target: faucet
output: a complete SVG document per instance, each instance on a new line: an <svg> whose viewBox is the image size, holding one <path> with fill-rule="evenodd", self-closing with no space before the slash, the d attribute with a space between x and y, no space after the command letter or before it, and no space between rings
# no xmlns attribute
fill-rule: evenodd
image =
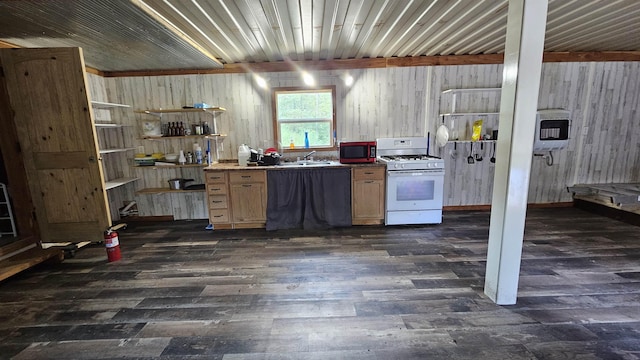
<svg viewBox="0 0 640 360"><path fill-rule="evenodd" d="M304 155L303 160L308 160L309 157L315 153L316 153L316 151L312 151L308 153L309 154Z"/></svg>

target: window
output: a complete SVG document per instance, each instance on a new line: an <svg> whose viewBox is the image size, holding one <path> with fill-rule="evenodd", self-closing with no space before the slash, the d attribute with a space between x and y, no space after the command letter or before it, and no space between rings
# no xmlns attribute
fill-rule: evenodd
<svg viewBox="0 0 640 360"><path fill-rule="evenodd" d="M336 125L335 112L335 86L311 90L299 88L277 88L273 89L272 105L274 110L274 130L276 141L281 144L283 149L289 149L292 143L295 150L305 149L305 132L309 143L309 148L318 150L335 148L334 137Z"/></svg>

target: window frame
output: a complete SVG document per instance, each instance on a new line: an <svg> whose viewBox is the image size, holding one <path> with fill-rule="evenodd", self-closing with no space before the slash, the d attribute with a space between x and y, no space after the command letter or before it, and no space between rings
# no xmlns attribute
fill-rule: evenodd
<svg viewBox="0 0 640 360"><path fill-rule="evenodd" d="M337 150L336 138L335 137L337 127L336 104L336 85L327 85L313 88L305 87L284 87L272 88L272 123L274 134L274 139L276 144L280 143L282 152L299 152L307 150L303 147L296 146L294 149L289 149L289 144L281 139L280 128L277 113L277 97L279 93L296 92L304 92L311 93L331 90L332 102L332 120L330 121L332 133L330 134L331 144L329 147L312 147L308 150L327 151Z"/></svg>

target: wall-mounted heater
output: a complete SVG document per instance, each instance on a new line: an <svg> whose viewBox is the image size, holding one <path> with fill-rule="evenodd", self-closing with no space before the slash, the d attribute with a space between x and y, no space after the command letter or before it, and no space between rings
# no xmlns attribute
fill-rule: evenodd
<svg viewBox="0 0 640 360"><path fill-rule="evenodd" d="M538 110L536 118L535 140L534 141L533 151L536 152L558 150L564 148L568 145L569 139L570 111L560 109L549 109L547 110Z"/></svg>

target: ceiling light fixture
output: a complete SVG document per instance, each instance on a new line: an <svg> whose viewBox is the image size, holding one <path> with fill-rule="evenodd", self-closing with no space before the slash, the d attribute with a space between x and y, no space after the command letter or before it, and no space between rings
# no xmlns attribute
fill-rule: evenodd
<svg viewBox="0 0 640 360"><path fill-rule="evenodd" d="M265 79L260 76L256 74L257 75L254 75L255 80L258 86L264 89L268 88L267 87L267 83Z"/></svg>
<svg viewBox="0 0 640 360"><path fill-rule="evenodd" d="M303 72L302 76L303 78L304 83L308 86L314 86L315 84L315 80L313 77L313 76L306 72Z"/></svg>
<svg viewBox="0 0 640 360"><path fill-rule="evenodd" d="M354 78L349 74L345 74L344 78L343 79L346 86L349 87L354 84Z"/></svg>

